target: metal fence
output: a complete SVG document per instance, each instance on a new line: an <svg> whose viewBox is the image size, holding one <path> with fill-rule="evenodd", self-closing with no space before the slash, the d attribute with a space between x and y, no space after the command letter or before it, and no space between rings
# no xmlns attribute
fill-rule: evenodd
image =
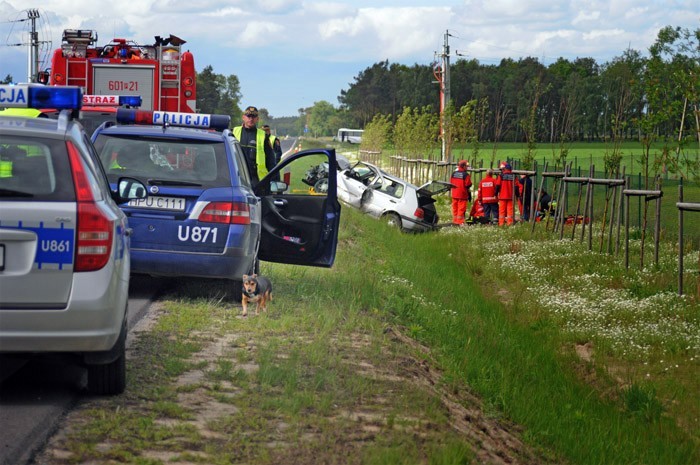
<svg viewBox="0 0 700 465"><path fill-rule="evenodd" d="M557 232L556 221L560 223L559 236L564 234L564 218L573 220L572 237L576 232L576 224L580 220L581 242L585 238L587 224L589 249L593 250L593 227L597 227L596 237L600 238L598 249L619 254L624 247L625 263L629 268L629 247L630 229L636 229L641 237L642 249L640 266L644 266L644 244L646 236L653 239L654 261L658 263L659 241L666 239L677 242L679 250L700 250L700 214L687 214L700 212L700 182L672 178L668 174L648 179L640 173L626 175L627 167L622 166L620 178L608 178L604 171L597 171L592 164L587 168L571 164L556 171L558 167L548 168L546 161L539 167L536 161L532 170L520 170L519 161L515 159L512 163L515 172L530 175L533 181L533 205L540 190L547 190L558 205L559 217L554 216L552 230ZM448 181L458 163L390 156L388 166L384 163L380 152L359 151L359 159L381 167L392 174L417 185L421 185L432 180ZM482 166L468 168L472 175L473 186L477 186L487 169ZM679 253L679 276L678 293L683 294L683 253ZM531 219L533 231L536 223ZM585 207L580 201L585 197ZM624 244L621 238L624 233Z"/></svg>
<svg viewBox="0 0 700 465"><path fill-rule="evenodd" d="M388 172L419 186L433 179L445 181L449 181L451 173L456 169L456 162L438 162L433 160L409 159L404 157L392 156L389 160L389 165L382 168ZM661 237L673 237L678 233L679 217L677 208L679 179L673 179L667 175L660 178L659 189L662 193L660 215ZM644 197L640 196L630 201L629 220L631 226L641 229L644 223L645 213L648 219L649 212L645 205L647 201ZM602 185L593 189L593 219L600 218L606 207L606 197L611 195L610 186ZM687 215L684 226L685 241L693 243L696 248L700 238L700 215ZM656 189L657 178L646 178L640 173L624 175L627 189ZM566 198L556 200L567 208L575 208L582 190L587 188L584 183L571 185L566 194ZM589 167L571 166L569 176L602 179L607 177L605 172ZM692 181L684 180L684 202L700 202L700 183ZM360 159L382 166L381 154L377 152L366 153L360 152ZM483 166L470 167L473 184L478 185L486 170ZM543 188L554 197L556 178L544 177ZM536 163L532 170L536 173L532 178L534 186L539 186L542 178L541 173L544 168ZM520 164L518 160L513 160L513 169L518 170Z"/></svg>

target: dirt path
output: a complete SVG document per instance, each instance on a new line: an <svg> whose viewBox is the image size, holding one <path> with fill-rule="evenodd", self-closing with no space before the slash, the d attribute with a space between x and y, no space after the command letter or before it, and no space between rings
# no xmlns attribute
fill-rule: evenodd
<svg viewBox="0 0 700 465"><path fill-rule="evenodd" d="M154 405L151 400L129 395L127 401L107 398L88 399L66 417L61 428L34 463L41 464L78 464L135 463L151 464L242 463L329 464L367 463L369 458L388 453L391 448L380 446L390 437L393 444L405 442L408 449L415 447L421 463L428 463L430 445L454 442L470 445L469 463L502 464L539 464L547 462L522 442L517 426L504 423L486 414L479 399L465 390L451 391L441 382L442 374L431 361L430 351L407 336L398 328L386 328L381 341L383 357L368 357L368 348L375 342L366 334L354 334L347 339L334 341L334 349L345 370L373 386L372 394L363 394L350 403L340 401L325 408L304 409L297 415L283 415L273 407L284 402L285 390L266 391L256 382L261 368L256 359L269 341L244 330L213 334L193 334L192 338L207 342L188 358L190 368L171 380L179 413L166 413L166 407ZM155 311L138 325L129 344L129 358L134 360L141 356L136 340L149 332L160 312ZM112 427L130 432L100 431L92 433L98 416L118 416ZM223 361L230 361L239 383L229 377L213 376ZM410 409L411 402L419 397L430 399L435 411ZM153 423L139 428L131 425L141 411ZM295 355L294 349L275 353L279 360L291 360ZM85 445L85 438L94 435L102 437L97 443ZM138 390L140 386L130 386L130 390ZM389 460L384 463L408 463Z"/></svg>

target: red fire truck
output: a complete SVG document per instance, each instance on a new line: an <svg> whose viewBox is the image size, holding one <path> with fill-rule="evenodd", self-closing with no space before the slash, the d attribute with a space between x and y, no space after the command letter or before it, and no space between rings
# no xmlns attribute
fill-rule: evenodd
<svg viewBox="0 0 700 465"><path fill-rule="evenodd" d="M129 40L118 38L103 46L96 46L97 32L93 30L68 29L63 32L61 48L54 51L50 69L42 77L51 85L76 85L82 87L87 96L141 96L141 109L192 113L196 112L196 74L193 53L180 50L185 41L173 35L166 38L156 36L154 45L141 45ZM85 100L82 113L95 112L94 120L109 120L117 109L104 106L92 106ZM102 121L94 121L93 125Z"/></svg>

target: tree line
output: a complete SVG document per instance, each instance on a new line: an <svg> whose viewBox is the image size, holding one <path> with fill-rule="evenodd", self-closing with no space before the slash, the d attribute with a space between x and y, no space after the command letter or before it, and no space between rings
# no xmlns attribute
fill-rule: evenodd
<svg viewBox="0 0 700 465"><path fill-rule="evenodd" d="M621 162L621 143L627 140L640 141L646 174L655 173L660 167L687 175L697 174L697 156L687 157L686 147L696 153L700 144L700 31L668 26L660 30L646 57L636 50L626 50L618 57L601 65L591 58L559 59L547 67L531 56L518 60L504 59L497 65L484 65L475 60L459 60L451 66L451 99L443 114L439 115L439 100L431 66L416 65L411 67L385 62L377 63L361 72L349 89L341 91L339 112L346 112L354 124L365 129L365 149L378 150L388 143L405 156L428 152L431 144L443 142L446 149L443 155L449 158L451 148L455 143L470 144L477 152L480 143L521 142L527 145L526 166L531 162L538 142L559 145L561 159L565 160L568 145L575 141L604 141L611 147L606 158L606 171L616 172ZM425 141L423 147L416 145L421 138ZM652 154L652 147L661 149Z"/></svg>

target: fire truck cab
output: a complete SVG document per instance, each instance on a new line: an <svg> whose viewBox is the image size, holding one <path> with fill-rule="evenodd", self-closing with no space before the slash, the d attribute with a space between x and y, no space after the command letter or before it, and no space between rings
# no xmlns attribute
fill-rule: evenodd
<svg viewBox="0 0 700 465"><path fill-rule="evenodd" d="M186 41L172 35L166 38L156 36L154 45L141 45L129 40L118 38L103 46L95 46L97 39L97 31L91 30L68 29L63 32L61 48L54 51L48 76L48 85L75 85L81 87L86 95L140 96L142 101L141 109L192 113L196 112L196 74L192 52L180 50ZM99 109L104 112L104 106ZM90 108L84 107L84 111Z"/></svg>

